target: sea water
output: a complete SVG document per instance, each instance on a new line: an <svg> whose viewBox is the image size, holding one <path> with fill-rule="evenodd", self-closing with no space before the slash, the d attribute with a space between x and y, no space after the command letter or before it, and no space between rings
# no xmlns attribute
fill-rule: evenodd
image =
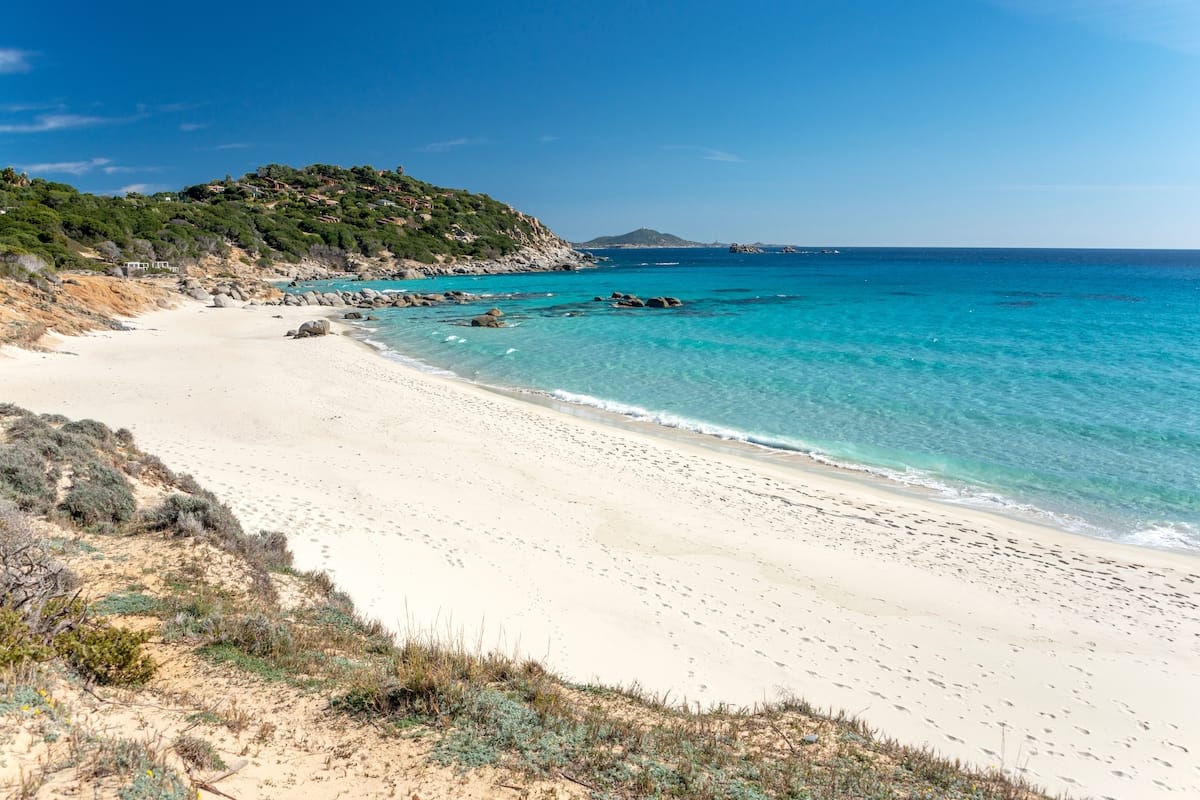
<svg viewBox="0 0 1200 800"><path fill-rule="evenodd" d="M387 354L491 386L539 393L666 425L760 445L926 487L948 500L1016 510L1081 533L1151 546L1200 551L1200 251L857 249L836 252L733 254L717 249L597 250L608 260L582 271L458 277L402 282L324 282L303 287L431 293L459 289L481 297L473 304L377 310L362 334ZM613 292L682 299L681 309L617 308L610 298ZM504 311L504 329L470 328L468 320L494 306Z"/></svg>

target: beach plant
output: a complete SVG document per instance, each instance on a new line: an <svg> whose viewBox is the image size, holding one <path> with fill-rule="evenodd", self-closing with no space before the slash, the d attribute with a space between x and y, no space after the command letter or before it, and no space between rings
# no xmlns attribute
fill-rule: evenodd
<svg viewBox="0 0 1200 800"><path fill-rule="evenodd" d="M59 507L74 521L83 526L112 525L126 522L134 518L137 508L130 485L123 475L112 467L98 460L91 460L73 474L71 486Z"/></svg>
<svg viewBox="0 0 1200 800"><path fill-rule="evenodd" d="M163 608L163 604L158 598L139 592L123 592L110 594L91 605L91 613L101 616L117 615L144 616L151 616L160 613Z"/></svg>
<svg viewBox="0 0 1200 800"><path fill-rule="evenodd" d="M150 632L123 629L106 622L94 620L59 635L54 644L56 653L60 656L86 679L102 685L134 687L143 685L155 675L156 665L142 647L150 637Z"/></svg>
<svg viewBox="0 0 1200 800"><path fill-rule="evenodd" d="M12 667L28 662L41 662L52 656L54 651L32 632L20 613L7 604L0 604L0 669Z"/></svg>
<svg viewBox="0 0 1200 800"><path fill-rule="evenodd" d="M11 500L22 510L37 513L44 513L52 506L56 497L56 485L60 473L57 468L49 464L44 456L27 443L18 441L7 445L0 445L0 496Z"/></svg>
<svg viewBox="0 0 1200 800"><path fill-rule="evenodd" d="M77 577L55 558L43 540L35 536L25 519L11 508L0 507L0 609L4 610L5 626L13 646L20 639L48 646L62 632L80 624L84 614L78 600Z"/></svg>
<svg viewBox="0 0 1200 800"><path fill-rule="evenodd" d="M172 747L183 762L191 768L204 770L225 769L226 765L211 743L198 737L185 733L178 736L172 741Z"/></svg>
<svg viewBox="0 0 1200 800"><path fill-rule="evenodd" d="M231 510L212 495L196 486L193 493L175 493L168 496L157 506L144 514L144 523L149 530L167 532L172 536L187 538L206 536L223 543L232 543L245 537L244 531Z"/></svg>

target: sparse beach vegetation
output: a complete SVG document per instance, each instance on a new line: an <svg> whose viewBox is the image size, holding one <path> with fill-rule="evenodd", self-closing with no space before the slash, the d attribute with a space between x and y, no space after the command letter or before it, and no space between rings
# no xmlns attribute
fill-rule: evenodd
<svg viewBox="0 0 1200 800"><path fill-rule="evenodd" d="M6 405L0 418L0 459L16 448L41 458L34 471L103 473L106 488L115 483L108 471L123 465L122 481L148 482L164 498L137 513L109 514L98 527L93 514L57 513L52 502L40 505L41 525L54 525L80 547L50 546L14 506L0 516L4 577L0 624L5 660L0 678L0 726L38 731L39 747L71 756L45 761L39 772L21 772L21 797L69 773L77 780L111 784L120 798L193 797L237 755L218 748L199 727L221 726L235 735L257 726L256 747L275 741L273 731L288 724L286 707L270 719L244 715L230 697L222 714L186 705L150 653L197 659L211 679L234 680L240 692L316 698L331 713L386 742L409 741L420 746L427 768L451 775L485 774L496 787L542 787L547 796L737 798L1030 798L1044 796L1001 770L977 770L892 741L841 713L825 713L794 699L754 709L688 707L630 689L571 684L535 662L470 644L456 634L434 631L401 639L359 613L323 572L295 572L282 533L246 534L230 510L188 477L176 475L138 450L127 431L114 435L100 423L39 416ZM94 687L132 687L175 709L156 718L145 710L138 714L157 731L152 741L104 736L69 718L57 696L73 693L77 678ZM65 561L117 571L101 583L119 587L98 598L85 597ZM25 488L8 482L9 496L25 497ZM102 555L116 546L123 554L110 560Z"/></svg>

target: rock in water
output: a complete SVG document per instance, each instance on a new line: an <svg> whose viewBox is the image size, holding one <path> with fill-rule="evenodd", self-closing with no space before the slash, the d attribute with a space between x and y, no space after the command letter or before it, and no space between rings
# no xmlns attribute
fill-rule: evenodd
<svg viewBox="0 0 1200 800"><path fill-rule="evenodd" d="M472 327L479 327L498 328L504 325L498 317L489 314L485 314L472 318L470 323Z"/></svg>

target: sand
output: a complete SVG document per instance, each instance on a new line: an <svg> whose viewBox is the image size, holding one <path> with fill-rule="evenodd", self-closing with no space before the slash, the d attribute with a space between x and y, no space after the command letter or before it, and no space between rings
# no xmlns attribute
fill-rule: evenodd
<svg viewBox="0 0 1200 800"><path fill-rule="evenodd" d="M130 428L143 448L225 497L248 528L286 531L301 568L325 568L365 611L399 630L435 631L538 658L575 680L631 684L694 706L755 704L790 694L859 715L888 734L981 765L1017 770L1052 789L1080 797L1200 797L1200 558L1093 540L919 495L836 471L758 457L555 410L397 364L344 335L294 341L281 336L314 310L286 308L209 309L192 303L132 320L134 329L60 340L57 352L0 351L0 401Z"/></svg>

